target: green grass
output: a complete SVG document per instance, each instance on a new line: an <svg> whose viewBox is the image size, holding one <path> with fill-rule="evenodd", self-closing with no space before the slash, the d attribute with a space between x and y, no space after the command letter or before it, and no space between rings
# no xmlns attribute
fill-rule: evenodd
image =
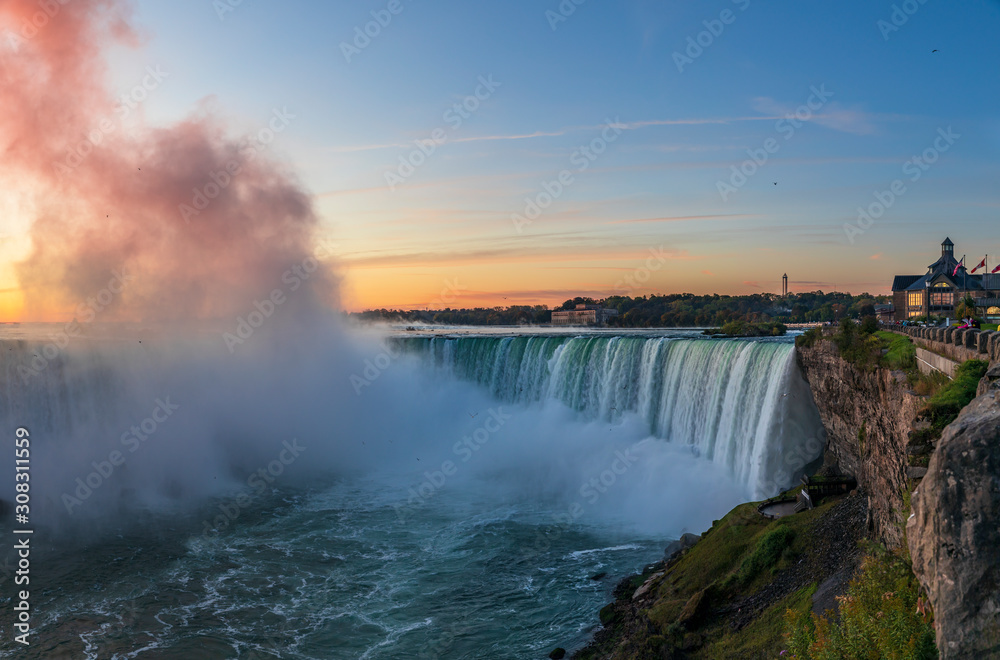
<svg viewBox="0 0 1000 660"><path fill-rule="evenodd" d="M812 609L812 597L818 586L814 583L793 593L764 610L758 619L745 629L737 633L726 631L720 639L706 646L704 657L719 658L743 658L778 657L780 650L784 648L783 643L774 644L776 640L783 640L787 628L786 617L788 611L807 615Z"/></svg>
<svg viewBox="0 0 1000 660"><path fill-rule="evenodd" d="M964 407L974 398L979 382L985 374L989 366L988 362L981 360L968 360L958 367L952 380L937 391L929 400L925 413L935 429L942 429L953 421Z"/></svg>
<svg viewBox="0 0 1000 660"><path fill-rule="evenodd" d="M708 604L704 609L711 611L725 602L734 602L756 592L773 579L772 573L793 565L810 544L809 528L834 505L832 501L811 510L774 521L767 520L756 511L757 503L741 505L715 524L702 540L688 551L655 588L656 601L646 614L657 630L673 643L679 644L686 629L677 625L694 595L703 590ZM811 591L792 594L770 608L760 617L739 631L733 631L719 620L710 619L698 624L697 633L706 638L706 646L688 655L694 658L777 656L783 644L783 611L802 602L811 602Z"/></svg>
<svg viewBox="0 0 1000 660"><path fill-rule="evenodd" d="M744 559L738 573L739 580L744 584L748 583L763 571L772 568L778 561L784 551L790 546L795 534L793 530L785 524L769 530L759 537L752 553Z"/></svg>
<svg viewBox="0 0 1000 660"><path fill-rule="evenodd" d="M887 353L882 358L882 363L890 369L907 371L916 368L916 360L915 347L911 340L906 336L887 331L880 331L875 334L879 339L883 349L887 349Z"/></svg>

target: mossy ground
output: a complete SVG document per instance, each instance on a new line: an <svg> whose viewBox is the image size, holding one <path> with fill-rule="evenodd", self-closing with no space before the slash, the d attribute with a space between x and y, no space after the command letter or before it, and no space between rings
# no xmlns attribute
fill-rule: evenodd
<svg viewBox="0 0 1000 660"><path fill-rule="evenodd" d="M822 521L841 516L849 497L825 502L815 509L772 521L757 513L757 503L742 504L713 525L700 541L667 567L647 596L632 602L632 594L646 579L633 580L626 588L619 589L619 600L601 612L612 625L591 646L575 655L579 658L774 658L785 648L786 610L808 612L812 606L812 595L824 573L819 567L826 563L829 574L844 556L830 556L829 525ZM856 548L861 529L846 542ZM852 498L852 507L861 502L860 498Z"/></svg>

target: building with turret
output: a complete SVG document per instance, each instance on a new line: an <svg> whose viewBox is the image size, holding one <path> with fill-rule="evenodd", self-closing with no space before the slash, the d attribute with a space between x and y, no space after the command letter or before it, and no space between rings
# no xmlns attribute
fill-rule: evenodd
<svg viewBox="0 0 1000 660"><path fill-rule="evenodd" d="M941 245L941 254L938 260L927 267L927 272L922 275L895 275L892 287L895 320L900 321L923 316L934 316L955 318L955 309L960 300L967 295L975 299L978 313L991 321L1000 319L1000 274L971 274L954 256L954 243L947 237Z"/></svg>

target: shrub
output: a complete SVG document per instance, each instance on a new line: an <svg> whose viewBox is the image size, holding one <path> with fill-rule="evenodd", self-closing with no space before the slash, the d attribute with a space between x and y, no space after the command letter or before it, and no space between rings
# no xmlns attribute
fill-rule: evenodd
<svg viewBox="0 0 1000 660"><path fill-rule="evenodd" d="M813 346L822 339L822 330L819 328L812 328L795 338L795 345L798 346L809 348Z"/></svg>
<svg viewBox="0 0 1000 660"><path fill-rule="evenodd" d="M786 326L778 322L751 323L740 320L734 320L725 323L718 331L710 331L709 334L720 333L732 337L750 337L783 336L787 330Z"/></svg>
<svg viewBox="0 0 1000 660"><path fill-rule="evenodd" d="M838 331L833 338L842 358L863 370L869 371L875 367L881 354L881 339L876 335L865 331L850 319L843 319L840 324Z"/></svg>
<svg viewBox="0 0 1000 660"><path fill-rule="evenodd" d="M930 608L919 594L919 586L910 566L904 559L878 547L866 556L861 569L851 582L846 595L839 598L839 614L832 619L790 609L786 611L787 639L791 658L798 660L831 660L845 658L899 660L930 660L938 658Z"/></svg>
<svg viewBox="0 0 1000 660"><path fill-rule="evenodd" d="M794 537L794 530L784 525L780 525L763 534L758 540L752 552L744 560L739 570L738 577L741 582L745 584L749 582L761 572L774 566L780 558L786 547L790 545Z"/></svg>
<svg viewBox="0 0 1000 660"><path fill-rule="evenodd" d="M872 334L878 331L879 327L878 321L875 316L866 316L861 320L860 329L863 334Z"/></svg>

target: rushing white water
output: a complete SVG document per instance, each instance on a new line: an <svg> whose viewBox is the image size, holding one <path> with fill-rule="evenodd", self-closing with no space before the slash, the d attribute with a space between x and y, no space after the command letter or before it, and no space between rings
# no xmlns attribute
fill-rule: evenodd
<svg viewBox="0 0 1000 660"><path fill-rule="evenodd" d="M795 473L819 455L821 430L815 406L795 363L793 345L786 341L746 341L692 340L663 337L625 336L531 337L503 337L417 338L401 340L409 350L422 353L437 366L482 385L500 400L525 403L557 400L592 419L615 420L634 412L648 424L649 432L658 438L690 445L697 454L724 466L757 497L769 496L799 475Z"/></svg>
<svg viewBox="0 0 1000 660"><path fill-rule="evenodd" d="M31 525L35 528L32 583L45 618L37 626L37 647L84 658L133 657L154 651L166 657L289 657L297 660L416 657L543 658L553 647L581 648L598 624L597 612L610 598L614 581L662 557L663 543L687 531L698 533L738 503L789 485L818 453L819 420L788 341L714 341L638 333L445 338L405 336L405 351L388 350L381 336L328 327L269 332L268 325L232 354L215 333L172 338L125 327L101 337L74 338L65 348L46 342L52 328L0 338L0 424L31 428ZM12 474L13 451L0 454L0 472ZM303 449L283 463L289 443ZM159 401L176 406L165 419Z"/></svg>

